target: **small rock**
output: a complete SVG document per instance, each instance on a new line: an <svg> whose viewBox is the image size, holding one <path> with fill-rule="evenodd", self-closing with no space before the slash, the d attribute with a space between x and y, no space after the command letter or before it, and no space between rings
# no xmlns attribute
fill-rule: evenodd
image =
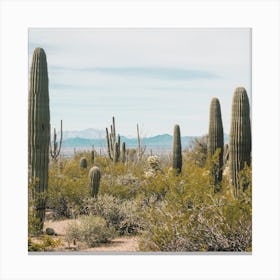
<svg viewBox="0 0 280 280"><path fill-rule="evenodd" d="M53 228L46 228L46 234L49 235L55 235L55 232Z"/></svg>

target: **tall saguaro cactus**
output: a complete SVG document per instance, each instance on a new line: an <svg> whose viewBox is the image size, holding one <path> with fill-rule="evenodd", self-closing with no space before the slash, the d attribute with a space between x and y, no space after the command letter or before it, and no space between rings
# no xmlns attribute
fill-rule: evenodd
<svg viewBox="0 0 280 280"><path fill-rule="evenodd" d="M174 127L173 142L173 169L177 171L176 172L177 175L181 173L182 167L182 156L181 139L180 130L180 126L176 124Z"/></svg>
<svg viewBox="0 0 280 280"><path fill-rule="evenodd" d="M48 86L48 78L47 61L45 51L41 48L36 48L33 53L32 62L30 72L29 92L28 109L28 160L30 180L38 180L35 186L35 193L43 193L47 191L48 187L48 175L49 153L50 129L49 93ZM43 226L45 211L45 199L38 199L35 206L37 211L36 215L41 220L41 226Z"/></svg>
<svg viewBox="0 0 280 280"><path fill-rule="evenodd" d="M210 108L210 117L208 135L208 154L210 161L210 171L212 175L213 181L215 187L215 191L220 189L219 183L222 181L223 157L224 140L223 127L221 113L220 103L218 98L214 97L211 101ZM218 159L213 157L217 155Z"/></svg>
<svg viewBox="0 0 280 280"><path fill-rule="evenodd" d="M251 135L250 112L250 108L249 101L246 90L242 87L237 87L234 93L232 104L231 123L230 133L229 152L230 167L232 183L235 188L235 195L237 196L240 188L239 179L239 172L243 169L245 164L250 165L251 163Z"/></svg>

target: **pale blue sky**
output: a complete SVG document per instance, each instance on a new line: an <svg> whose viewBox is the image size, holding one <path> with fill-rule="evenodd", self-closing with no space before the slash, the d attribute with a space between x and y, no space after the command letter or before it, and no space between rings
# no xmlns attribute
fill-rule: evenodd
<svg viewBox="0 0 280 280"><path fill-rule="evenodd" d="M237 86L245 86L250 99L251 91L251 36L250 29L93 29L29 29L29 67L31 62L33 49L40 46L46 51L48 64L51 122L52 127L58 127L62 118L65 130L77 130L89 128L103 129L110 125L112 115L116 117L117 130L121 135L136 136L136 124L139 123L142 136L147 136L165 133L172 134L174 124L179 123L182 135L202 135L208 132L209 110L211 98L215 96L220 99L225 134L229 132L231 103L234 90Z"/></svg>

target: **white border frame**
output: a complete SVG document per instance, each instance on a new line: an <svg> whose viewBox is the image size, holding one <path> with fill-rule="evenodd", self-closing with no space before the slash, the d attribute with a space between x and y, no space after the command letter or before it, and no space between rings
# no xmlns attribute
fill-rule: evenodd
<svg viewBox="0 0 280 280"><path fill-rule="evenodd" d="M1 223L0 250L0 279L142 279L280 279L279 232L279 108L279 33L279 2L275 0L213 1L133 1L129 2L119 1L21 1L1 1L1 61L1 168L0 219ZM253 167L253 255L165 255L137 256L127 255L97 256L79 255L31 256L27 254L27 191L26 187L27 177L27 98L28 78L27 43L29 27L193 27L246 27L253 28L253 39L252 43L253 53L252 60L253 66L252 95Z"/></svg>

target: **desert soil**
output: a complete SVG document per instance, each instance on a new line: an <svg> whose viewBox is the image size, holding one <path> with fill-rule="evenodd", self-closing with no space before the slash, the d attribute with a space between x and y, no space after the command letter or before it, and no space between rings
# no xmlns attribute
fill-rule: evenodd
<svg viewBox="0 0 280 280"><path fill-rule="evenodd" d="M138 251L138 242L137 237L133 236L134 237L118 237L112 240L111 242L102 244L92 248L88 248L82 244L70 244L70 248L68 243L64 239L66 232L67 225L74 221L69 219L67 220L54 221L50 220L45 222L44 228L50 227L48 228L53 228L57 235L53 238L62 240L62 245L54 249L54 251L59 251L68 252L72 251L87 252L134 252Z"/></svg>

